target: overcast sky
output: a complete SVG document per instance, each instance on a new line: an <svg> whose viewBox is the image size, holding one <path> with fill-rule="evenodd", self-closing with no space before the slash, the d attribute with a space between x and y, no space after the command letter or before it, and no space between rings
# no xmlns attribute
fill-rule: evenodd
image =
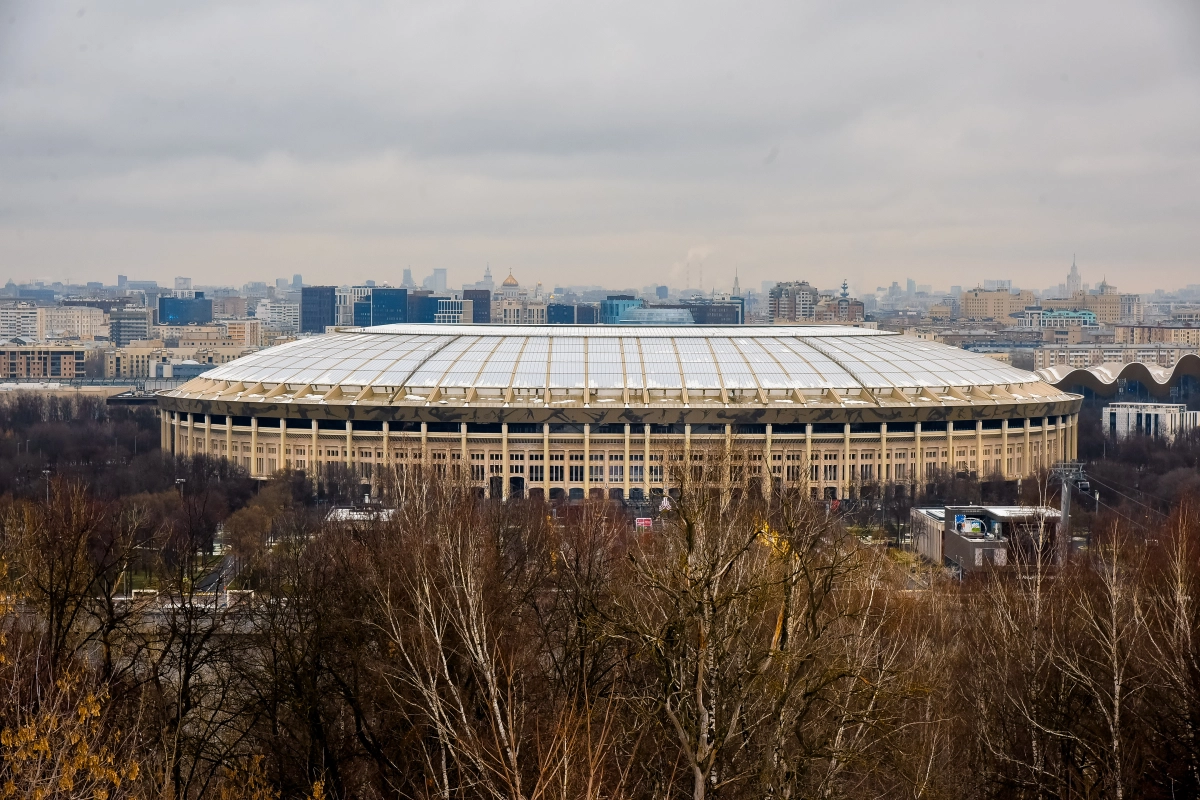
<svg viewBox="0 0 1200 800"><path fill-rule="evenodd" d="M909 277L941 287L1003 277L1036 289L1063 281L1074 252L1085 279L1140 291L1200 282L1200 2L1175 1L710 3L354 2L0 2L0 280L194 277L197 282L235 284L303 273L306 283L398 280L407 265L419 279L434 267L446 267L453 286L478 279L489 262L498 280L511 269L522 283L685 286L728 289L737 268L744 288L766 280L806 279L824 289L847 277L858 292Z"/></svg>

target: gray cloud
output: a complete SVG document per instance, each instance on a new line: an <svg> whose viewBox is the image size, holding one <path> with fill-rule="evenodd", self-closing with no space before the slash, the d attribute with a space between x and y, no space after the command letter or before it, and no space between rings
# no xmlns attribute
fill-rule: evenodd
<svg viewBox="0 0 1200 800"><path fill-rule="evenodd" d="M684 262L704 263L706 284L726 285L736 265L745 284L768 278L807 278L825 286L844 275L863 288L907 276L944 286L995 275L1039 287L1057 280L1075 251L1086 276L1137 290L1196 282L1200 173L1200 18L1190 3L1012 3L973 8L950 3L564 4L205 3L181 10L156 2L61 5L34 1L0 3L0 272L16 277L192 276L233 283L302 271L308 280L396 279L401 268L449 267L453 281L473 280L486 261L529 280L637 285L682 277Z"/></svg>

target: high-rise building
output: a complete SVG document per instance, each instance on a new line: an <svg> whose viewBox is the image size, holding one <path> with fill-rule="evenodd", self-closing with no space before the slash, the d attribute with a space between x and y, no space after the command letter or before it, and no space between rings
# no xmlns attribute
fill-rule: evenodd
<svg viewBox="0 0 1200 800"><path fill-rule="evenodd" d="M664 285L660 285L655 288L655 295L657 299L662 300L666 300L669 295L669 288Z"/></svg>
<svg viewBox="0 0 1200 800"><path fill-rule="evenodd" d="M161 325L176 325L203 324L211 322L213 318L213 304L211 300L205 298L203 292L193 292L189 289L178 289L177 292L185 292L195 295L190 297L164 296L158 296L158 314L157 323Z"/></svg>
<svg viewBox="0 0 1200 800"><path fill-rule="evenodd" d="M813 318L815 307L819 297L818 291L806 281L791 281L787 282L775 283L768 292L768 310L769 318L772 323L782 323L809 320Z"/></svg>
<svg viewBox="0 0 1200 800"><path fill-rule="evenodd" d="M120 309L114 308L109 314L109 339L117 347L125 347L134 341L146 340L151 326L150 310L145 308L126 308Z"/></svg>
<svg viewBox="0 0 1200 800"><path fill-rule="evenodd" d="M476 289L464 289L462 293L463 300L469 300L473 303L472 308L472 323L477 324L489 324L491 320L491 311L492 293L490 289L480 288Z"/></svg>
<svg viewBox="0 0 1200 800"><path fill-rule="evenodd" d="M192 290L192 279L189 277L176 277L174 280L174 289L180 291L188 291Z"/></svg>
<svg viewBox="0 0 1200 800"><path fill-rule="evenodd" d="M269 300L259 300L255 312L255 317L271 328L282 331L296 331L300 328L301 320L301 304Z"/></svg>
<svg viewBox="0 0 1200 800"><path fill-rule="evenodd" d="M336 287L330 286L310 286L301 288L300 319L300 329L302 333L323 333L327 326L335 326L337 309L336 298Z"/></svg>
<svg viewBox="0 0 1200 800"><path fill-rule="evenodd" d="M427 277L423 283L423 288L436 293L444 293L447 289L447 270L443 268L435 268L429 277Z"/></svg>
<svg viewBox="0 0 1200 800"><path fill-rule="evenodd" d="M1083 290L1082 280L1073 256L1073 262L1071 268L1066 280L1066 293L1068 298Z"/></svg>
<svg viewBox="0 0 1200 800"><path fill-rule="evenodd" d="M292 289L298 291L303 288L302 274L294 274L292 280Z"/></svg>

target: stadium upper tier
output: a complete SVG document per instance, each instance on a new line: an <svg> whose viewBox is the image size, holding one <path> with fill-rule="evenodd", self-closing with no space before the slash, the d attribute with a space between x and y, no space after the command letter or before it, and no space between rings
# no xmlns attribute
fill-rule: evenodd
<svg viewBox="0 0 1200 800"><path fill-rule="evenodd" d="M531 419L578 409L601 410L667 409L754 409L761 420L776 416L805 417L804 409L847 410L857 419L895 417L886 411L907 409L907 419L1006 416L1018 405L1076 403L1078 397L1049 386L1036 375L961 349L881 331L844 327L736 327L388 325L305 338L244 357L209 372L164 395L164 406L181 409L232 405L273 406L284 414L319 415L322 407L336 416L379 418L395 409L428 410L414 418L452 418L439 412L465 407L537 411ZM333 412L336 407L354 408L344 414ZM231 406L217 413L241 413Z"/></svg>

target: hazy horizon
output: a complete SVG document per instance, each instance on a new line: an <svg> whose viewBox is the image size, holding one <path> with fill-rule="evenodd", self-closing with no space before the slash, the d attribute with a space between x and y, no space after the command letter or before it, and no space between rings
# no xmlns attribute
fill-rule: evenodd
<svg viewBox="0 0 1200 800"><path fill-rule="evenodd" d="M143 1L92 5L6 1L0 12L0 281L154 279L188 275L198 284L235 285L301 273L308 283L398 282L407 266L418 282L434 268L446 267L451 287L478 280L489 263L497 283L511 270L523 284L637 286L661 283L727 290L737 269L743 287L801 278L828 289L846 279L860 293L908 278L940 288L998 278L1038 290L1063 281L1074 256L1085 281L1142 292L1200 282L1200 10L1191 2L1015 4L984 8L928 3L565 6L557 4L210 3L181 9Z"/></svg>

